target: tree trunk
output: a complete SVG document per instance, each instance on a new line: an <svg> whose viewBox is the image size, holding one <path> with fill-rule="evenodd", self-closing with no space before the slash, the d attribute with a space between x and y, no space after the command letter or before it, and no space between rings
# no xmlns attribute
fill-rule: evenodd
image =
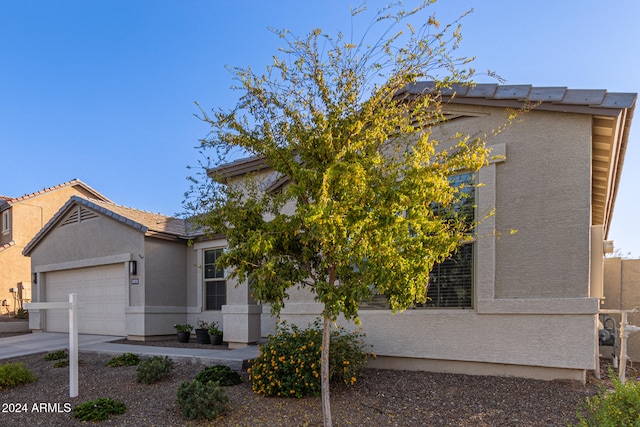
<svg viewBox="0 0 640 427"><path fill-rule="evenodd" d="M321 375L322 397L322 407L323 411L324 427L332 427L332 418L330 404L329 375L329 355L330 345L331 323L331 318L326 316L324 318L321 358Z"/></svg>

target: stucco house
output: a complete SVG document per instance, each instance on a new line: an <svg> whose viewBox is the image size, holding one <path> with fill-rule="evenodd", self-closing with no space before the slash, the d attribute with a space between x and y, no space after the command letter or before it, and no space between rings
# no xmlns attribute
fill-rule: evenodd
<svg viewBox="0 0 640 427"><path fill-rule="evenodd" d="M28 301L31 297L31 270L30 259L22 255L22 250L44 225L72 195L77 195L107 201L107 198L78 179L70 181L32 193L18 197L0 196L0 298L2 313L14 313L21 305L21 300Z"/></svg>
<svg viewBox="0 0 640 427"><path fill-rule="evenodd" d="M231 347L243 346L260 340L262 307L252 301L247 284L237 286L224 278L224 272L215 268L215 259L225 245L223 239L190 232L184 220L122 206L110 202L73 195L25 247L23 253L30 257L33 275L32 294L34 302L68 301L69 293L77 293L79 302L79 333L124 336L134 340L147 340L175 334L174 324L190 323L195 326L198 320L215 321L225 329L225 339ZM68 332L68 314L63 310L29 310L29 326L33 331ZM273 324L273 320L266 318L265 324Z"/></svg>
<svg viewBox="0 0 640 427"><path fill-rule="evenodd" d="M505 122L505 108L521 108L526 101L536 106L516 123L487 141L496 157L476 174L475 204L478 215L495 210L495 214L479 224L476 240L463 246L456 260L439 265L430 290L431 302L394 316L381 300L362 308L359 317L378 358L372 364L379 367L585 381L586 372L595 368L598 354L598 314L603 298L603 269L604 247L610 225L637 94L611 93L604 90L575 90L559 87L481 84L473 87L459 86L442 92L448 121L434 129L434 137L442 141L455 132L474 134L498 128ZM164 217L142 218L138 211L80 197L72 197L23 251L31 258L37 281L33 286L33 301L55 300L74 290L89 309L81 317L81 330L147 339L173 333L173 323L194 323L199 319L221 321L226 339L233 347L255 342L274 329L269 310L253 300L247 283L232 283L215 266L215 258L227 246L223 236L206 237L189 231L186 225ZM234 161L211 172L229 182L241 181L248 173L271 183L271 190L287 182L277 178L261 158ZM304 326L322 312L310 293L293 290L280 318ZM62 330L61 323L48 314L32 313L30 326L42 330ZM418 95L434 87L422 82L406 89ZM108 302L112 307L100 314L93 308ZM82 293L90 285L100 291ZM117 326L105 326L108 319ZM108 299L118 293L117 301Z"/></svg>

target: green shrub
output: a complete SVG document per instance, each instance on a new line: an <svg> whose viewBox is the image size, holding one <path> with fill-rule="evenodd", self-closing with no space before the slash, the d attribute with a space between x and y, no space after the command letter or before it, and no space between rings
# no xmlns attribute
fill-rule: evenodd
<svg viewBox="0 0 640 427"><path fill-rule="evenodd" d="M617 427L619 426L640 427L640 382L633 380L629 380L623 384L611 371L610 373L614 386L614 391L609 391L603 387L599 394L586 399L581 411L577 413L579 421L578 426L587 427Z"/></svg>
<svg viewBox="0 0 640 427"><path fill-rule="evenodd" d="M69 359L58 359L60 360L56 360L53 366L55 367L53 368L59 368L68 367L69 365Z"/></svg>
<svg viewBox="0 0 640 427"><path fill-rule="evenodd" d="M138 355L133 353L124 353L124 354L117 356L112 357L110 360L105 363L105 366L115 367L128 366L134 366L140 364L140 359Z"/></svg>
<svg viewBox="0 0 640 427"><path fill-rule="evenodd" d="M224 412L227 408L228 397L224 388L217 383L210 381L206 383L196 380L189 382L183 381L177 389L177 403L183 416L189 419L197 419L202 418L212 420Z"/></svg>
<svg viewBox="0 0 640 427"><path fill-rule="evenodd" d="M240 375L229 367L224 365L207 366L199 373L196 375L195 380L199 381L206 384L210 381L217 383L223 387L236 385L242 382Z"/></svg>
<svg viewBox="0 0 640 427"><path fill-rule="evenodd" d="M29 314L28 311L23 308L19 308L17 311L17 312L14 317L17 319L27 319L29 318Z"/></svg>
<svg viewBox="0 0 640 427"><path fill-rule="evenodd" d="M0 390L11 387L36 381L37 378L34 372L25 367L22 362L12 362L0 365Z"/></svg>
<svg viewBox="0 0 640 427"><path fill-rule="evenodd" d="M154 356L139 363L136 372L136 382L150 384L157 382L173 370L173 363L172 359L166 356Z"/></svg>
<svg viewBox="0 0 640 427"><path fill-rule="evenodd" d="M318 396L321 392L321 355L322 333L319 319L303 331L294 325L289 326L284 322L279 325L275 335L270 336L267 344L261 346L259 356L254 360L249 372L253 391L268 396L282 396L301 397L309 395ZM330 355L330 380L343 382L351 386L363 373L369 353L364 350L365 346L360 331L348 333L342 327L331 332Z"/></svg>
<svg viewBox="0 0 640 427"><path fill-rule="evenodd" d="M126 410L125 406L122 402L109 398L97 398L97 399L83 403L73 408L73 416L82 421L100 421L108 419L110 415L124 414Z"/></svg>
<svg viewBox="0 0 640 427"><path fill-rule="evenodd" d="M54 351L50 352L45 355L44 360L49 361L65 359L68 359L69 355L68 356L68 351L65 349L61 349Z"/></svg>

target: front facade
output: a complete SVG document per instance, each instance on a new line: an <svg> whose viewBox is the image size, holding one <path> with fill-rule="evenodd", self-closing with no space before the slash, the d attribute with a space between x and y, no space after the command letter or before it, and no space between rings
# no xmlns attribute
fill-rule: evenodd
<svg viewBox="0 0 640 427"><path fill-rule="evenodd" d="M476 241L462 247L455 259L436 267L429 293L430 301L425 305L394 315L383 304L375 303L360 309L360 321L378 357L372 364L379 367L509 375L548 379L565 378L584 381L586 372L596 367L598 352L597 338L598 314L603 296L603 268L604 244L610 223L636 96L597 90L575 90L521 86L478 85L474 87L457 87L443 93L447 122L434 130L433 139L444 141L457 132L464 134L489 134L506 122L507 108L517 109L528 103L534 107L514 124L488 139L494 158L475 175L476 218L480 220ZM283 320L304 325L319 315L323 309L308 292L292 290L281 316ZM261 159L246 159L218 168L214 174L230 182L241 180L246 173L259 174L267 183L276 181ZM434 87L424 82L408 89L417 95Z"/></svg>
<svg viewBox="0 0 640 427"><path fill-rule="evenodd" d="M508 375L548 379L566 378L584 381L586 371L596 368L598 315L603 294L603 246L609 227L636 95L525 86L479 85L473 88L459 87L443 93L448 121L435 129L433 137L445 142L452 133L488 133L506 123L506 108L519 108L527 101L535 106L516 123L488 140L494 157L472 178L479 185L474 189L475 219L481 219L476 240L463 247L456 259L437 267L430 303L393 316L382 299L360 309L360 320L378 358L371 363L378 367ZM267 308L253 300L248 284L228 281L226 274L215 267L215 259L227 245L223 236L207 237L189 233L186 228L161 229L162 218L143 218L138 211L74 197L25 248L37 277L33 301L49 301L74 291L91 304L97 300L109 301L102 315L95 309L83 325L104 325L85 330L144 339L173 334L175 322L196 324L198 319L219 322L230 345L239 346L255 342L274 330L274 321ZM323 311L309 292L292 290L280 318L304 326ZM261 159L244 159L219 168L216 173L231 182L243 179L247 173L264 178L274 189L283 184ZM44 330L63 329L53 315L38 313L31 318L31 327ZM64 225L75 208L98 216ZM433 88L428 84L419 84L409 89L417 95ZM100 317L113 319L108 328Z"/></svg>
<svg viewBox="0 0 640 427"><path fill-rule="evenodd" d="M18 197L0 196L0 298L2 314L15 312L22 307L22 301L27 302L31 297L31 284L32 278L30 260L22 255L22 250L36 234L56 212L71 196L76 195L102 200L108 199L79 180L75 179L37 192Z"/></svg>

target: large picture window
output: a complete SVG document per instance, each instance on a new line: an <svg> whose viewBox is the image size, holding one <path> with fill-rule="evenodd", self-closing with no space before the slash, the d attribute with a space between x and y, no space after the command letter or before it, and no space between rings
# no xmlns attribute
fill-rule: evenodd
<svg viewBox="0 0 640 427"><path fill-rule="evenodd" d="M427 294L427 302L422 306L427 307L450 308L472 308L474 243L472 241L461 245L456 252L443 262L435 265L431 271ZM475 210L476 206L474 174L466 173L453 176L449 179L452 185L461 189L461 197L455 205L453 210L458 214L458 219L467 224L469 235L474 236Z"/></svg>
<svg viewBox="0 0 640 427"><path fill-rule="evenodd" d="M205 310L221 310L222 306L226 304L226 284L224 270L216 266L216 261L222 253L223 249L204 250L204 276Z"/></svg>
<svg viewBox="0 0 640 427"><path fill-rule="evenodd" d="M416 308L473 308L473 294L474 250L475 244L473 238L463 244L448 258L439 264L435 264L431 272L427 292L427 301L423 304L416 304ZM461 188L461 199L454 205L453 211L441 211L442 215L450 215L455 213L457 221L461 220L467 223L470 236L474 237L475 207L476 209L474 173L466 173L450 177L450 182L455 186ZM390 308L386 295L376 295L370 303L361 308Z"/></svg>

